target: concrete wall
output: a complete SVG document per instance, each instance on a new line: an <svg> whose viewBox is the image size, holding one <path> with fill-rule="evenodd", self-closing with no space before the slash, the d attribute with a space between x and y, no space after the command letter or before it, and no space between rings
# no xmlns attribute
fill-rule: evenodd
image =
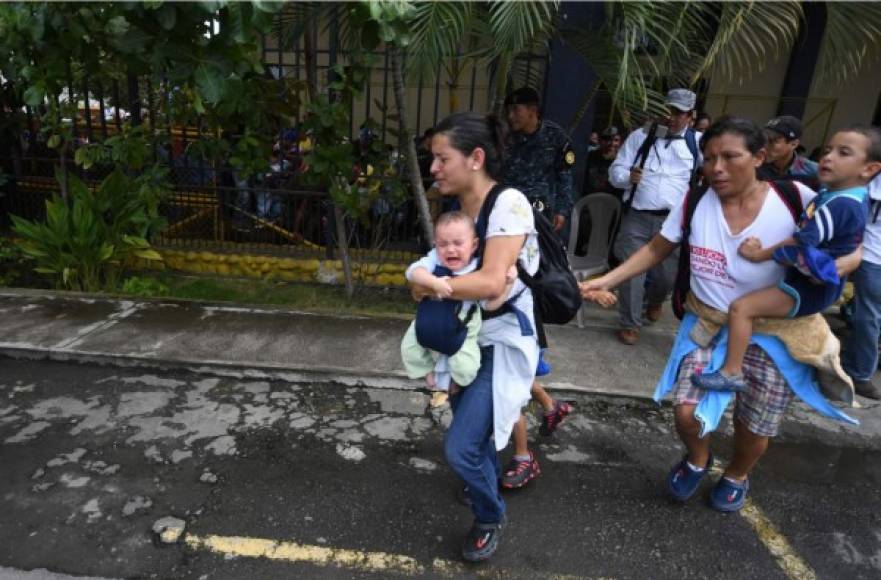
<svg viewBox="0 0 881 580"><path fill-rule="evenodd" d="M802 141L808 151L822 144L825 138L838 127L853 123L871 123L881 90L881 77L877 63L873 66L867 66L847 85L841 86L814 78L803 118L805 129ZM740 84L723 79L711 79L709 93L705 109L714 118L725 112L753 119L761 123L775 116L789 58L787 53L769 63L766 69ZM725 94L728 98L726 106Z"/></svg>
<svg viewBox="0 0 881 580"><path fill-rule="evenodd" d="M765 70L756 72L749 78L739 83L739 79L729 80L720 74L710 79L708 95L705 106L706 111L713 119L725 113L750 118L761 123L775 116L789 58L789 54L782 54L778 58L768 62Z"/></svg>
<svg viewBox="0 0 881 580"><path fill-rule="evenodd" d="M827 106L824 113L824 103L809 101L805 114L805 122L817 116L823 123L815 121L805 128L804 141L808 150L823 143L824 137L825 122L831 111L831 118L829 136L838 128L848 124L859 123L867 124L871 123L881 91L881 76L878 64L872 66L864 66L858 75L844 86L838 86L827 81L825 82L815 78L811 88L811 98L837 99L833 108Z"/></svg>

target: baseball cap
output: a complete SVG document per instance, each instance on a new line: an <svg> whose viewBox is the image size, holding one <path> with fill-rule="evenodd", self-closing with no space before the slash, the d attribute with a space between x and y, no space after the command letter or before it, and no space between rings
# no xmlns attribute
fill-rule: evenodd
<svg viewBox="0 0 881 580"><path fill-rule="evenodd" d="M538 105L540 101L539 96L536 90L530 87L524 87L516 90L509 94L504 101L504 105L507 106L519 104L530 105Z"/></svg>
<svg viewBox="0 0 881 580"><path fill-rule="evenodd" d="M611 138L620 134L618 128L615 126L610 126L601 133L601 137L606 138Z"/></svg>
<svg viewBox="0 0 881 580"><path fill-rule="evenodd" d="M667 93L666 102L667 105L678 109L685 112L693 110L695 108L696 100L696 94L688 89L680 88L672 89Z"/></svg>
<svg viewBox="0 0 881 580"><path fill-rule="evenodd" d="M788 115L784 115L772 119L766 123L765 128L775 132L783 136L789 140L801 138L802 134L802 123L798 118Z"/></svg>

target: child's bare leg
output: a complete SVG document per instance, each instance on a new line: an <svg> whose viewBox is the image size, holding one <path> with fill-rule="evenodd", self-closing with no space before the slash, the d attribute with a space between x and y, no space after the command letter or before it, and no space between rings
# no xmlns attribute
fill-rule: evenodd
<svg viewBox="0 0 881 580"><path fill-rule="evenodd" d="M779 288L767 288L747 295L732 303L729 310L729 339L726 357L722 372L728 376L741 375L743 362L752 333L754 319L762 317L777 318L785 318L789 313L795 304L794 298Z"/></svg>
<svg viewBox="0 0 881 580"><path fill-rule="evenodd" d="M545 412L550 412L554 410L555 401L539 383L534 381L531 390L531 395L542 407Z"/></svg>

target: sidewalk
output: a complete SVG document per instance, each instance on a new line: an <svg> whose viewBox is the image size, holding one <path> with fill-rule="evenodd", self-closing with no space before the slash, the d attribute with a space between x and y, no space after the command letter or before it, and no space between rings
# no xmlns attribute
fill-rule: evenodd
<svg viewBox="0 0 881 580"><path fill-rule="evenodd" d="M219 373L235 371L294 380L315 380L404 389L422 386L406 378L400 361L399 344L409 322L397 319L320 315L277 308L248 307L169 300L124 300L40 291L4 289L0 293L0 354L16 357L44 358L136 366L180 367ZM583 330L574 324L547 328L551 350L547 357L554 369L545 384L552 389L649 398L671 347L676 321L668 311L658 324L644 330L638 346L624 346L615 339L617 312L587 306Z"/></svg>
<svg viewBox="0 0 881 580"><path fill-rule="evenodd" d="M365 387L407 390L424 388L423 382L405 378L398 348L409 321L403 319L321 315L274 307L250 307L178 300L127 300L59 292L5 289L0 290L0 356L22 359L69 361L128 367L182 370L224 377L285 381L297 383L319 382ZM650 399L668 356L678 322L668 307L659 322L643 330L637 346L624 346L616 340L617 311L590 306L585 311L585 328L574 325L548 327L551 350L547 357L554 370L542 383L552 391ZM827 444L838 441L875 447L881 442L881 404L859 397L861 407L845 411L862 422L858 429L825 419L799 402L792 407L784 432L798 437L817 432Z"/></svg>

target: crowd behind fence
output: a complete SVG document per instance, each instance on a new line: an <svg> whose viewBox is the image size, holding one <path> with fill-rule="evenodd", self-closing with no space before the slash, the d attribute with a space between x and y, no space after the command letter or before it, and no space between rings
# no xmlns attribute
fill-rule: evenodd
<svg viewBox="0 0 881 580"><path fill-rule="evenodd" d="M46 199L60 189L54 174L63 163L68 171L93 184L102 177L99 169L84 170L72 162L77 148L105 140L131 127L142 126L152 138L152 159L167 168L172 191L160 208L169 226L154 240L155 244L199 248L231 248L279 253L333 256L335 243L332 206L327 193L308 186L299 173L300 159L271 159L271 171L243 179L227 165L221 166L198 154L193 144L208 136L199 114L187 125L175 124L167 112L173 106L177 89L167 81L132 75L108 85L86 75L69 73L65 90L56 99L56 105L66 104L73 117L56 119L71 130L73 148L65 152L63 160L57 149L49 148L39 120L47 113L47 106L25 106L23 125L15 146L0 152L4 183L0 189L0 228L9 231L11 214L33 219L43 219ZM493 87L480 85L486 75L478 75L478 68L473 62L462 80L449 78L449 71L439 70L434 80L419 77L418 84L407 89L414 101L411 124L417 135L450 112L488 105ZM422 251L416 206L410 194L403 200L375 199L368 210L367 219L352 224L352 246L382 253L383 249ZM388 54L380 52L362 98L352 104L350 138L354 137L362 119L375 118L378 128L376 137L388 143L395 123ZM261 47L267 73L283 91L287 81L306 78L306 63L304 38L283 50L274 36L264 38ZM336 50L330 38L312 38L313 64L317 78L326 81L327 71L345 56ZM547 54L521 54L515 68L527 76L532 84L541 86L549 65ZM296 125L270 137L270 141L283 142L283 132L297 129ZM405 174L393 178L409 187ZM222 135L234 141L236 136Z"/></svg>

